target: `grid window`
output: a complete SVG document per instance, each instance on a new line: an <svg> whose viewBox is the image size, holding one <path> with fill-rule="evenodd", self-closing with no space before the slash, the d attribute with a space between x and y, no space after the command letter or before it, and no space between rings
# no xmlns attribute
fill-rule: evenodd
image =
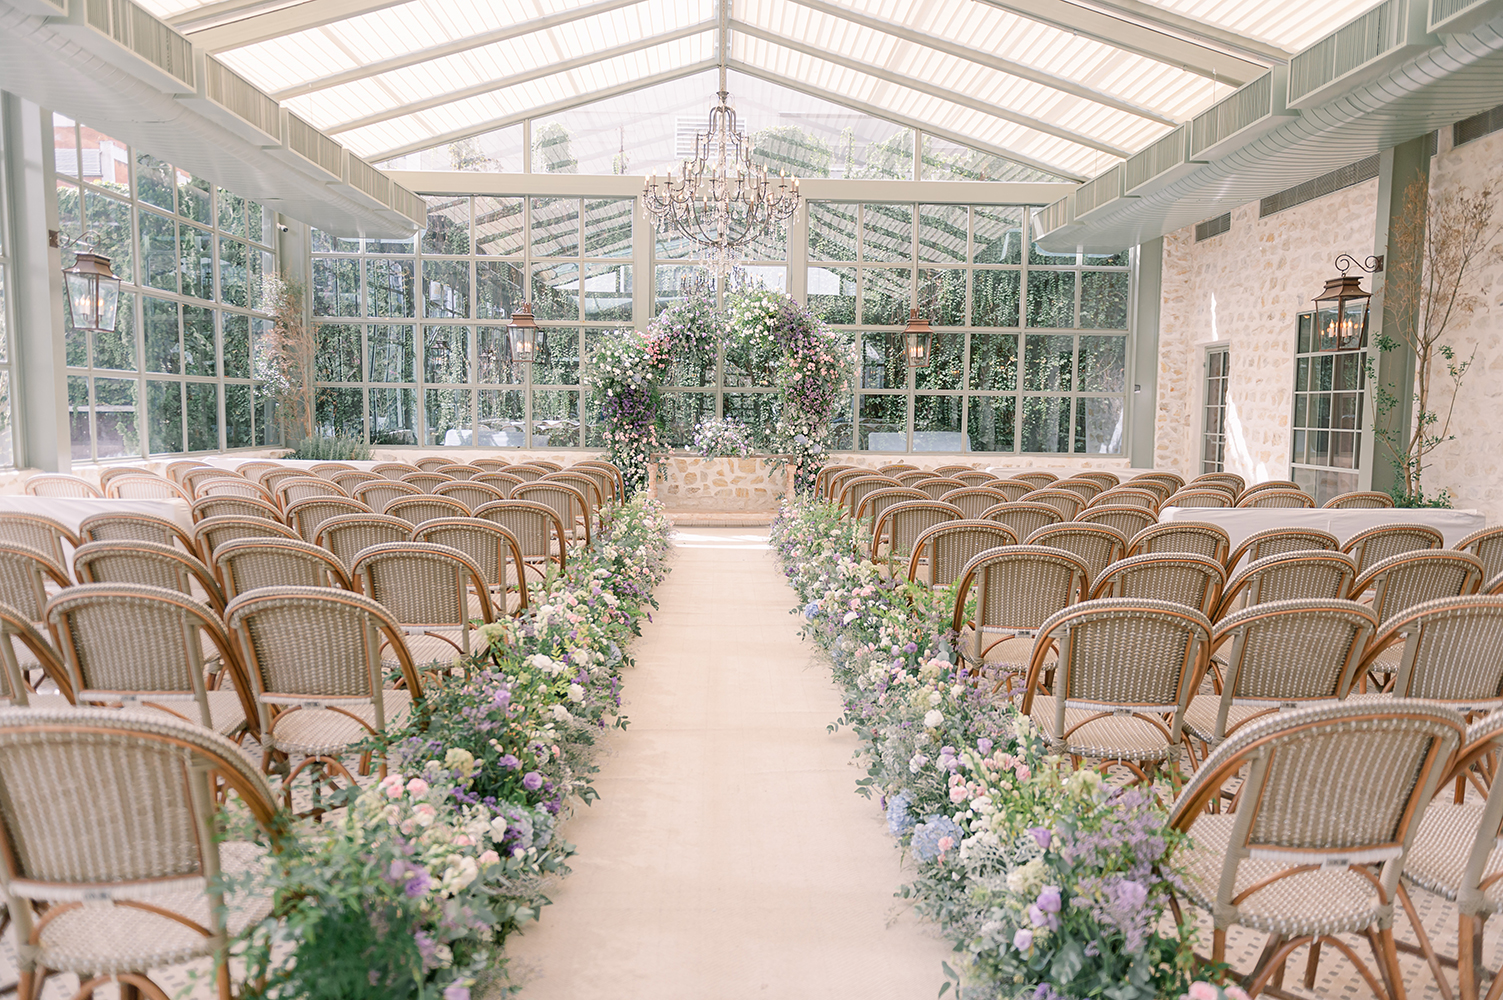
<svg viewBox="0 0 1503 1000"><path fill-rule="evenodd" d="M59 227L69 238L89 229L101 234L95 250L110 258L113 272L122 279L116 331L78 331L66 319L65 337L72 460L82 462L180 452L215 451L266 445L268 420L259 411L252 366L255 339L271 329L262 281L275 273L271 213L266 208L62 116L53 117Z"/></svg>
<svg viewBox="0 0 1503 1000"><path fill-rule="evenodd" d="M635 201L628 198L542 198L450 195L428 197L428 225L417 237L403 241L342 239L314 232L313 306L320 347L318 422L322 433L347 433L378 445L568 448L583 446L593 433L583 404L582 369L590 345L601 336L628 328L634 314L635 274L631 263ZM524 301L530 301L542 332L539 353L533 365L515 364L510 356L505 322Z"/></svg>
<svg viewBox="0 0 1503 1000"><path fill-rule="evenodd" d="M814 202L809 205L807 302L829 325L848 330L858 346L856 394L835 424L835 448L880 451L1123 453L1129 289L1128 255L1060 255L1043 252L1027 240L1028 212L1023 207ZM901 333L911 308L918 308L935 330L930 366L910 371L904 357Z"/></svg>
<svg viewBox="0 0 1503 1000"><path fill-rule="evenodd" d="M1223 346L1207 351L1204 412L1203 449L1200 473L1225 472L1226 414L1229 374L1229 349Z"/></svg>
<svg viewBox="0 0 1503 1000"><path fill-rule="evenodd" d="M1342 493L1358 490L1362 431L1366 391L1365 376L1367 338L1365 324L1359 343L1337 342L1319 335L1313 312L1299 314L1292 428L1291 479L1315 497L1318 505Z"/></svg>

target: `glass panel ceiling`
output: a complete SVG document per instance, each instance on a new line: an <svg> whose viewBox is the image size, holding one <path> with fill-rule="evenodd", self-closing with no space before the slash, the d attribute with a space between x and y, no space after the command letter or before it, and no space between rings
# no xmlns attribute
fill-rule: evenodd
<svg viewBox="0 0 1503 1000"><path fill-rule="evenodd" d="M1090 177L1157 138L1274 63L1373 6L1376 0L1333 0L1314 6L1286 0L1149 0L1124 6L1009 0L730 0L724 25L718 0L420 0L388 6L389 0L349 0L328 24L311 9L320 5L143 0L241 73L361 155L380 161L505 128L526 118L565 118L577 108L651 87L660 101L671 91L702 116L708 88L686 84L725 56L731 70L873 117L1062 177ZM631 148L629 170L642 174L662 155Z"/></svg>

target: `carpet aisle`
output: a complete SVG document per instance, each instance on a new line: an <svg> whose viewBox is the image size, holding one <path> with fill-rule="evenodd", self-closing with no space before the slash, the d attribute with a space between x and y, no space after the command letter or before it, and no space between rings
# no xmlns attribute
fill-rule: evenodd
<svg viewBox="0 0 1503 1000"><path fill-rule="evenodd" d="M507 943L526 1000L730 1000L741 997L912 1000L936 995L950 947L891 894L907 877L878 807L854 794L853 734L826 732L841 706L826 665L797 637L798 619L787 612L794 601L766 547L766 529L687 528L678 537L672 571L659 590L660 607L635 648L636 668L626 675L624 694L630 729L611 739L596 782L602 799L567 823L562 834L578 845L573 875L556 886L541 921Z"/></svg>

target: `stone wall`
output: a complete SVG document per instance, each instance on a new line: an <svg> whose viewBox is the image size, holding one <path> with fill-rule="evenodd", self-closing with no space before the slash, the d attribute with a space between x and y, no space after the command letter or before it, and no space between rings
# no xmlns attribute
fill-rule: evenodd
<svg viewBox="0 0 1503 1000"><path fill-rule="evenodd" d="M1326 278L1337 273L1332 263L1342 252L1364 257L1372 252L1378 181L1368 181L1260 220L1257 201L1234 209L1230 231L1196 244L1193 225L1165 237L1154 466L1176 470L1188 478L1201 472L1206 345L1229 344L1230 374L1228 398L1226 469L1253 481L1289 478L1290 425L1298 312L1310 309Z"/></svg>
<svg viewBox="0 0 1503 1000"><path fill-rule="evenodd" d="M652 472L652 484L656 495L669 511L733 513L775 513L780 499L786 492L786 478L782 470L775 470L765 458L723 458L709 459L688 455L673 455L660 458Z"/></svg>

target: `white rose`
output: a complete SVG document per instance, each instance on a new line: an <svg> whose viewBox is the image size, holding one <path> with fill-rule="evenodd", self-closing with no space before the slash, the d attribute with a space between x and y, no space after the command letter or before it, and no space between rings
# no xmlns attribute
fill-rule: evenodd
<svg viewBox="0 0 1503 1000"><path fill-rule="evenodd" d="M944 715L936 709L931 709L924 717L923 721L926 728L935 729L944 723Z"/></svg>
<svg viewBox="0 0 1503 1000"><path fill-rule="evenodd" d="M582 686L577 683L570 683L567 695L569 700L575 703L581 703L584 699L584 690Z"/></svg>

